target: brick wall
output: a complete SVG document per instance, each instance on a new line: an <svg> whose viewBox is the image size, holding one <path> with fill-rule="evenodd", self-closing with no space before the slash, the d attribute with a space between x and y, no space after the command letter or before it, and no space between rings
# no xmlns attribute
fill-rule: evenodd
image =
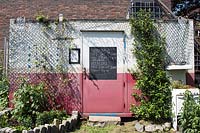
<svg viewBox="0 0 200 133"><path fill-rule="evenodd" d="M4 49L3 48L3 43L4 37L8 37L9 27L9 20L12 18L22 17L22 16L29 19L35 19L35 15L39 12L41 12L44 14L49 16L49 18L56 19L59 13L63 14L65 18L70 19L125 19L127 14L129 4L129 0L0 0L0 50Z"/></svg>

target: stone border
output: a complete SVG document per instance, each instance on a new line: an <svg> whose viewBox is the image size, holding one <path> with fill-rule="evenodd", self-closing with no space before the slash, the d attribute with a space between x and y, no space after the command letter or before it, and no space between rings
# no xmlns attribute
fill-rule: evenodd
<svg viewBox="0 0 200 133"><path fill-rule="evenodd" d="M13 109L11 108L7 108L2 111L0 111L0 117L5 114L11 111Z"/></svg>
<svg viewBox="0 0 200 133"><path fill-rule="evenodd" d="M72 114L72 116L66 120L64 120L60 123L61 122L57 119L54 119L54 120L53 124L49 124L41 125L30 130L23 130L22 133L63 133L72 131L76 128L78 121L79 116L78 111L73 111ZM16 129L14 129L7 127L3 128L0 128L0 133L18 133L20 132ZM6 112L8 112L7 110Z"/></svg>
<svg viewBox="0 0 200 133"><path fill-rule="evenodd" d="M135 127L136 131L141 132L170 132L174 133L176 131L171 127L171 123L170 122L166 122L162 124L154 124L153 122L141 120L140 121L136 120L135 123Z"/></svg>

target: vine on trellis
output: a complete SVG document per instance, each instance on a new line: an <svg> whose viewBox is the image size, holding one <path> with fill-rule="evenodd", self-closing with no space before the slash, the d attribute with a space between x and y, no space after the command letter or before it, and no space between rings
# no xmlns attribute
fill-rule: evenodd
<svg viewBox="0 0 200 133"><path fill-rule="evenodd" d="M142 105L138 106L132 105L131 111L139 118L147 120L150 120L158 122L164 121L171 117L171 95L170 82L164 70L165 58L165 39L160 36L157 31L153 21L150 17L150 13L144 11L140 11L137 15L137 17L130 20L130 24L132 29L132 33L135 39L133 44L134 48L133 52L136 57L137 61L138 72L137 76L137 88L141 89L142 94L138 94L134 93L133 95L138 101L139 99Z"/></svg>

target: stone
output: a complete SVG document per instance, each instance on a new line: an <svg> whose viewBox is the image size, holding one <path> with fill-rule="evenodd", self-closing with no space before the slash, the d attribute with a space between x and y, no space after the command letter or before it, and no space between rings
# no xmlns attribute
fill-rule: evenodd
<svg viewBox="0 0 200 133"><path fill-rule="evenodd" d="M59 133L65 133L65 128L64 124L60 124L59 127Z"/></svg>
<svg viewBox="0 0 200 133"><path fill-rule="evenodd" d="M6 108L7 111L12 111L14 109L12 108Z"/></svg>
<svg viewBox="0 0 200 133"><path fill-rule="evenodd" d="M72 124L71 125L72 119L71 118L67 118L68 127L66 127L67 131L68 131L72 130L70 129Z"/></svg>
<svg viewBox="0 0 200 133"><path fill-rule="evenodd" d="M144 125L140 124L140 122L137 122L135 125L135 127L136 131L141 132L145 131L144 130Z"/></svg>
<svg viewBox="0 0 200 133"><path fill-rule="evenodd" d="M121 120L121 118L120 117L116 117L102 116L89 116L89 120L90 122L94 121L103 122L120 122Z"/></svg>
<svg viewBox="0 0 200 133"><path fill-rule="evenodd" d="M78 119L74 118L73 117L71 123L72 123L74 127L76 127L78 122Z"/></svg>
<svg viewBox="0 0 200 133"><path fill-rule="evenodd" d="M99 122L93 126L96 127L101 127L101 128L105 127L106 123L104 122Z"/></svg>
<svg viewBox="0 0 200 133"><path fill-rule="evenodd" d="M72 120L71 118L67 118L67 120L70 124Z"/></svg>
<svg viewBox="0 0 200 133"><path fill-rule="evenodd" d="M53 124L56 125L57 128L59 128L60 121L58 119L54 119Z"/></svg>
<svg viewBox="0 0 200 133"><path fill-rule="evenodd" d="M170 128L166 128L168 127L164 128L164 131L167 132L171 129Z"/></svg>
<svg viewBox="0 0 200 133"><path fill-rule="evenodd" d="M72 117L74 117L78 118L79 114L78 111L72 111Z"/></svg>
<svg viewBox="0 0 200 133"><path fill-rule="evenodd" d="M18 132L17 129L13 129L8 133L17 133Z"/></svg>
<svg viewBox="0 0 200 133"><path fill-rule="evenodd" d="M40 133L46 133L47 132L47 128L43 125L41 125L40 128Z"/></svg>
<svg viewBox="0 0 200 133"><path fill-rule="evenodd" d="M59 131L57 127L58 126L52 125L51 126L51 133L59 133Z"/></svg>
<svg viewBox="0 0 200 133"><path fill-rule="evenodd" d="M156 131L163 131L164 128L162 128L164 127L160 125L156 125Z"/></svg>
<svg viewBox="0 0 200 133"><path fill-rule="evenodd" d="M164 129L164 131L168 132L171 128L171 123L169 122L167 122L162 125Z"/></svg>
<svg viewBox="0 0 200 133"><path fill-rule="evenodd" d="M74 130L76 126L75 123L75 119L71 119L71 122L69 126L69 131L70 131Z"/></svg>
<svg viewBox="0 0 200 133"><path fill-rule="evenodd" d="M28 133L34 133L34 131L33 130L29 130Z"/></svg>
<svg viewBox="0 0 200 133"><path fill-rule="evenodd" d="M150 125L145 126L145 131L148 132L155 132L156 130L156 126L152 124L148 124Z"/></svg>
<svg viewBox="0 0 200 133"><path fill-rule="evenodd" d="M165 122L167 123L164 123L165 128L171 128L171 123L169 122Z"/></svg>
<svg viewBox="0 0 200 133"><path fill-rule="evenodd" d="M121 121L121 118L120 117L106 116L89 116L89 124L87 125L93 126L97 125L101 127L107 125L119 125ZM76 118L76 123L77 125L77 121L78 121ZM95 124L92 124L93 123Z"/></svg>
<svg viewBox="0 0 200 133"><path fill-rule="evenodd" d="M22 130L22 133L28 133L28 131L26 130Z"/></svg>
<svg viewBox="0 0 200 133"><path fill-rule="evenodd" d="M179 133L175 131L175 129L171 128L169 132L172 133Z"/></svg>
<svg viewBox="0 0 200 133"><path fill-rule="evenodd" d="M76 125L78 123L78 119L75 117L71 117L71 119Z"/></svg>
<svg viewBox="0 0 200 133"><path fill-rule="evenodd" d="M87 122L87 124L88 126L92 127L96 124L93 122Z"/></svg>
<svg viewBox="0 0 200 133"><path fill-rule="evenodd" d="M143 120L140 120L139 123L141 124L143 124L147 121Z"/></svg>
<svg viewBox="0 0 200 133"><path fill-rule="evenodd" d="M70 124L70 122L66 120L63 120L62 123L65 127L65 131L66 130L69 128Z"/></svg>
<svg viewBox="0 0 200 133"><path fill-rule="evenodd" d="M13 128L7 128L5 131L5 133L9 133L12 129Z"/></svg>
<svg viewBox="0 0 200 133"><path fill-rule="evenodd" d="M45 133L51 133L51 128L50 124L45 124L46 129L47 127L47 132Z"/></svg>
<svg viewBox="0 0 200 133"><path fill-rule="evenodd" d="M36 127L32 130L36 133L40 133L40 128L38 127Z"/></svg>
<svg viewBox="0 0 200 133"><path fill-rule="evenodd" d="M11 109L10 108L6 108L6 109L0 112L3 114L4 114L11 111Z"/></svg>
<svg viewBox="0 0 200 133"><path fill-rule="evenodd" d="M0 133L4 133L8 128L9 130L9 127L4 127L6 128L1 128L0 131Z"/></svg>

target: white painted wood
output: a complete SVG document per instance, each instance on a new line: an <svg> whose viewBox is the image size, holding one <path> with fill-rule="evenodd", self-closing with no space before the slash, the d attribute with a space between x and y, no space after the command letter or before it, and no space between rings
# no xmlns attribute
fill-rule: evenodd
<svg viewBox="0 0 200 133"><path fill-rule="evenodd" d="M192 65L170 65L165 68L168 70L188 70L193 68Z"/></svg>
<svg viewBox="0 0 200 133"><path fill-rule="evenodd" d="M124 67L123 69L123 65L124 51L124 43L123 41L124 37L124 33L122 32L85 32L81 33L83 34L83 67L86 68L87 73L89 73L89 47L116 47L117 49L117 73L123 73Z"/></svg>

